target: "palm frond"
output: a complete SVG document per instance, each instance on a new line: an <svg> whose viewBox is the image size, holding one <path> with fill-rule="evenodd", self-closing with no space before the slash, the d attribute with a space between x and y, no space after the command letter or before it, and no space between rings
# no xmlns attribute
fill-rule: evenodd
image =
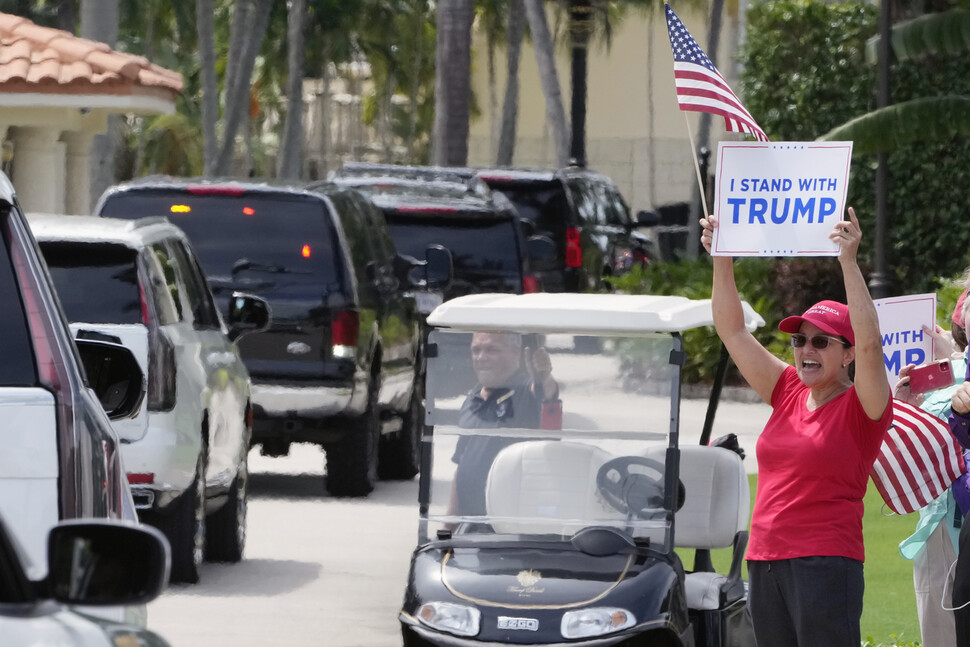
<svg viewBox="0 0 970 647"><path fill-rule="evenodd" d="M818 138L819 141L853 141L853 155L874 154L893 151L905 145L926 142L943 142L957 136L970 137L970 97L958 96L921 98L883 108L858 117L832 130Z"/></svg>
<svg viewBox="0 0 970 647"><path fill-rule="evenodd" d="M927 14L914 19L896 24L892 28L891 47L892 53L898 61L916 59L936 55L956 55L970 51L970 10L958 8L939 13ZM879 36L875 36L866 42L866 59L869 64L876 64Z"/></svg>

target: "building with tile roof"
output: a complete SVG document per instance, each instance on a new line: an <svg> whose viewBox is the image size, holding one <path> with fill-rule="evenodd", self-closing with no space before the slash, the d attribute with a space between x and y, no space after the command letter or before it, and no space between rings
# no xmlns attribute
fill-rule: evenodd
<svg viewBox="0 0 970 647"><path fill-rule="evenodd" d="M4 142L4 159L10 161L11 177L24 210L54 213L90 213L92 197L90 191L90 148L94 135L106 131L108 114L167 114L175 111L175 101L184 84L180 74L153 64L145 58L113 50L103 43L77 37L66 31L39 26L20 16L0 12L0 137Z"/></svg>

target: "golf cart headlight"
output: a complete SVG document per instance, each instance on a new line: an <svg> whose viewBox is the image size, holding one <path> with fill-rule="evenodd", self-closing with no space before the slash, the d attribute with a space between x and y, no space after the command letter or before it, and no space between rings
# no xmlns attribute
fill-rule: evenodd
<svg viewBox="0 0 970 647"><path fill-rule="evenodd" d="M479 634L481 613L478 609L462 605L444 602L431 602L423 605L417 610L417 616L421 622L437 630L451 633L462 636L473 636Z"/></svg>
<svg viewBox="0 0 970 647"><path fill-rule="evenodd" d="M636 620L632 613L626 610L618 608L606 607L602 608L591 608L568 612L563 615L561 623L561 633L563 638L570 639L597 636L615 632L629 627L635 624Z"/></svg>

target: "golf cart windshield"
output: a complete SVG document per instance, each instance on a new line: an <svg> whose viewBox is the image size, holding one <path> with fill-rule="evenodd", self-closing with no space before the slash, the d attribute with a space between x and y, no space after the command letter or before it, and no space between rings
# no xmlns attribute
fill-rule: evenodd
<svg viewBox="0 0 970 647"><path fill-rule="evenodd" d="M666 497L665 469L673 420L677 417L677 398L671 397L679 379L679 367L669 363L680 342L679 334L659 333L636 336L549 334L521 331L457 331L443 328L431 331L427 364L427 424L433 426L433 463L428 512L429 535L443 529L472 541L485 535L528 535L531 539L561 541L592 525L618 529L642 545L665 552L670 550L671 509L677 506L677 494ZM544 354L557 388L548 394L535 377L540 374Z"/></svg>

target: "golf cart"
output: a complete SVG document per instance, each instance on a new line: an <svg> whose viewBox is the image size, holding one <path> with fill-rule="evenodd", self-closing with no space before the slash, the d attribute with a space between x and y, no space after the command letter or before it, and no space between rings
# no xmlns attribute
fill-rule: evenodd
<svg viewBox="0 0 970 647"><path fill-rule="evenodd" d="M741 567L747 540L750 490L739 452L708 444L720 387L714 386L699 443L680 444L680 398L684 331L713 324L710 301L670 296L535 293L470 295L447 301L431 312L426 385L426 426L423 438L418 544L413 555L400 619L405 647L527 644L531 645L743 647L755 644ZM453 365L466 364L474 332L514 333L526 357L541 347L549 354L561 404L561 423L519 425L511 414L498 427L477 428L467 424L465 396L455 396ZM480 508L457 504L455 474L477 459ZM710 549L732 547L734 556L728 573L716 573L711 563ZM576 354L573 336L599 337L598 354ZM745 322L751 331L765 322L745 303ZM695 549L692 568L686 570L674 548ZM478 393L474 374L464 386ZM728 355L722 352L721 378ZM472 445L493 451L470 451Z"/></svg>

